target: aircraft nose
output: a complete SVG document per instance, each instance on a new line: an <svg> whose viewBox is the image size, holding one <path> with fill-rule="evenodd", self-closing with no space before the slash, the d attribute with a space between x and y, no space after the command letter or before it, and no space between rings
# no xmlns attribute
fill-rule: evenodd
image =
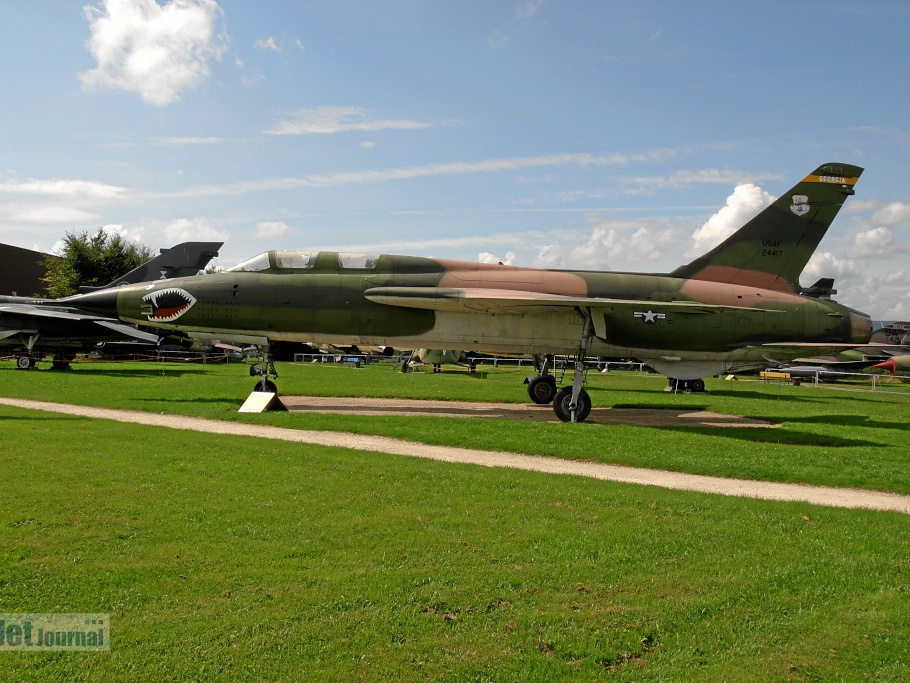
<svg viewBox="0 0 910 683"><path fill-rule="evenodd" d="M897 364L894 358L890 358L885 361L881 363L871 366L875 368L880 368L885 370L891 374L894 374L897 370Z"/></svg>
<svg viewBox="0 0 910 683"><path fill-rule="evenodd" d="M115 289L105 289L83 294L76 295L66 299L66 304L86 312L107 317L118 318L118 291Z"/></svg>

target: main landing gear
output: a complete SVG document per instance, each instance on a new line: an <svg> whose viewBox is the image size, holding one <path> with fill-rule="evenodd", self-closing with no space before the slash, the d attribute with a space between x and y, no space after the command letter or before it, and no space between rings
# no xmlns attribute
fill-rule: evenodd
<svg viewBox="0 0 910 683"><path fill-rule="evenodd" d="M580 311L584 317L584 324L582 336L576 355L572 386L561 389L554 398L554 412L559 419L565 422L583 422L589 415L592 405L589 395L582 387L585 371L584 360L594 334L593 322L590 309Z"/></svg>
<svg viewBox="0 0 910 683"><path fill-rule="evenodd" d="M582 337L576 354L572 385L557 390L556 378L549 374L548 368L553 359L550 355L545 356L539 367L539 374L526 380L530 399L539 405L552 402L555 414L563 422L583 422L590 414L592 403L587 391L582 387L585 371L584 360L594 334L593 323L589 309L581 311L585 319Z"/></svg>
<svg viewBox="0 0 910 683"><path fill-rule="evenodd" d="M668 385L664 390L668 392L699 393L705 393L705 383L703 379L684 380L668 377Z"/></svg>
<svg viewBox="0 0 910 683"><path fill-rule="evenodd" d="M557 385L556 378L549 373L549 368L553 361L553 355L546 355L544 356L535 356L535 366L538 371L537 375L526 378L525 382L528 386L527 391L530 398L536 404L543 405L551 403L554 399L557 393Z"/></svg>
<svg viewBox="0 0 910 683"><path fill-rule="evenodd" d="M278 379L278 374L274 364L269 355L269 349L260 349L260 362L251 366L249 371L251 376L260 377L259 381L255 384L253 391L274 393L277 394L277 385L268 378L271 376Z"/></svg>
<svg viewBox="0 0 910 683"><path fill-rule="evenodd" d="M35 369L38 362L43 360L47 357L45 353L29 349L16 358L16 368L24 370ZM58 350L53 352L53 356L51 362L51 369L56 371L72 369L70 363L74 360L75 355L71 353L66 353Z"/></svg>

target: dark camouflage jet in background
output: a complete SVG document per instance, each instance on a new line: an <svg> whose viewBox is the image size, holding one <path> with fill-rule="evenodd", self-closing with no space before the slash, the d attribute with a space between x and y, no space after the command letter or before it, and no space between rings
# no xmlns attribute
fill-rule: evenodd
<svg viewBox="0 0 910 683"><path fill-rule="evenodd" d="M305 343L463 350L500 354L575 355L574 383L556 392L555 378L545 372L533 379L528 392L542 403L552 398L557 416L566 421L584 421L592 405L582 386L584 356L635 358L673 379L703 388L701 378L723 372L760 368L807 354L805 344L817 347L814 352L868 342L871 331L870 317L829 300L825 286L803 290L797 279L861 174L862 168L845 163L823 164L712 251L668 274L547 270L419 257L303 251L268 251L219 274L134 285L75 297L68 304L137 324L179 330L192 336L255 344L266 350L273 341L297 341Z"/></svg>
<svg viewBox="0 0 910 683"><path fill-rule="evenodd" d="M134 325L127 325L113 317L86 314L66 305L63 300L15 296L0 296L0 350L12 352L20 369L29 369L48 354L53 354L53 369L68 369L76 353L94 350L100 342L138 341L157 344L161 337L151 331L138 330ZM178 278L198 274L217 254L223 242L186 242L161 250L160 254L103 287L79 287L82 292L101 290L154 279Z"/></svg>

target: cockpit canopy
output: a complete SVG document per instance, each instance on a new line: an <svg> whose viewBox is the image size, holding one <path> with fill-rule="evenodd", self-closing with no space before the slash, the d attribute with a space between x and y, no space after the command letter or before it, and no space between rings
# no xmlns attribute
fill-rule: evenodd
<svg viewBox="0 0 910 683"><path fill-rule="evenodd" d="M307 270L316 268L318 263L330 265L334 268L364 270L371 270L376 268L380 256L376 254L324 252L297 250L273 250L261 253L228 269L227 272L257 272L275 270Z"/></svg>

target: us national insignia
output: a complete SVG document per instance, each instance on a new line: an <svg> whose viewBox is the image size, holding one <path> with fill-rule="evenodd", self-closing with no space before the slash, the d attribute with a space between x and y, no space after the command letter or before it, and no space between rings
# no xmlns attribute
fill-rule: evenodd
<svg viewBox="0 0 910 683"><path fill-rule="evenodd" d="M666 318L666 315L662 313L656 313L650 310L645 312L637 311L633 313L633 317L641 319L647 324L655 324L657 320L662 320Z"/></svg>

